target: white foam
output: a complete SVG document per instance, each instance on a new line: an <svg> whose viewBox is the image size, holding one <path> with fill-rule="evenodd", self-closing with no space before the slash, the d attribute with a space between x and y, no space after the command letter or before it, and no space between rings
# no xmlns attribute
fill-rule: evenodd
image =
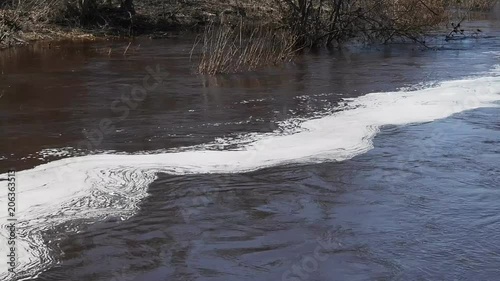
<svg viewBox="0 0 500 281"><path fill-rule="evenodd" d="M500 79L496 70L486 77L446 82L434 88L406 91L369 94L349 101L348 109L323 117L302 122L297 133L280 135L274 134L252 135L252 142L244 143L238 150L212 151L198 147L180 152L137 155L97 155L69 158L52 162L17 173L17 204L18 232L17 245L20 258L17 272L33 276L54 262L43 243L40 233L64 222L77 219L90 219L97 220L107 216L131 216L136 209L138 202L147 195L147 186L155 180L157 172L173 174L214 173L233 173L249 171L283 164L346 160L372 149L372 139L383 125L397 125L433 121L463 111L482 107L499 106L494 103L500 100ZM13 275L7 275L6 250L7 245L5 228L2 227L0 238L0 276L2 280L14 279ZM7 218L6 209L6 181L0 181L0 223L5 224ZM8 177L4 173L0 178Z"/></svg>

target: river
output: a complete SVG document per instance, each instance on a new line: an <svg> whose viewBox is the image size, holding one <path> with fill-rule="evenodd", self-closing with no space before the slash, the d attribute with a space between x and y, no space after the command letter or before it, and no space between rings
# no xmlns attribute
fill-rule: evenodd
<svg viewBox="0 0 500 281"><path fill-rule="evenodd" d="M440 50L423 50L418 46L405 44L373 47L352 47L337 51L319 50L299 57L294 63L244 74L204 76L194 74L197 54L190 55L193 37L179 36L159 40L135 39L124 56L128 42L116 41L36 43L28 47L4 50L0 54L0 174L0 186L5 190L7 170L15 168L17 187L16 201L18 266L14 275L7 272L7 231L0 232L0 276L8 280L86 280L90 281L183 280L497 280L500 273L500 62L500 23L498 7L487 19L464 23L470 35L479 28L481 32L466 39L447 42L436 38ZM7 193L0 193L0 224L7 225Z"/></svg>

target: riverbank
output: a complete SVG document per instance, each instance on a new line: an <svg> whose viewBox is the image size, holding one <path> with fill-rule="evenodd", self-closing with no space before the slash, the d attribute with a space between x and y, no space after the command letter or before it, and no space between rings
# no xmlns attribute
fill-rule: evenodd
<svg viewBox="0 0 500 281"><path fill-rule="evenodd" d="M199 31L209 22L233 23L239 21L265 23L270 21L277 12L267 0L216 1L203 0L191 1L175 1L149 0L135 3L134 15L122 9L118 3L104 4L97 7L90 17L86 16L85 18L68 8L58 6L47 9L38 9L33 7L31 12L25 9L5 8L0 8L0 49L15 46L27 44L32 41L43 40L78 39L94 40L99 37L131 37L143 35L148 35L153 38L160 38L168 36L168 32ZM275 17L273 21L278 21Z"/></svg>
<svg viewBox="0 0 500 281"><path fill-rule="evenodd" d="M348 40L361 37L365 40L387 43L402 39L421 43L421 35L439 28L453 21L460 21L462 16L452 16L449 10L488 10L496 0L478 0L462 1L459 7L444 0L432 0L428 1L412 0L397 1L389 0L378 1L366 0L353 3L347 0L335 1L297 0L291 1L261 0L157 0L135 1L133 8L123 8L123 2L111 0L101 1L55 1L32 0L19 4L4 5L0 10L0 48L27 44L31 41L40 40L79 39L93 40L99 37L133 37L147 34L152 38L166 37L172 32L194 31L201 32L208 23L216 23L234 27L242 23L246 25L268 25L275 29L284 29L298 37L301 44L312 46L319 45L338 45ZM95 3L88 7L80 6L88 2ZM452 27L456 32L460 32L460 27Z"/></svg>

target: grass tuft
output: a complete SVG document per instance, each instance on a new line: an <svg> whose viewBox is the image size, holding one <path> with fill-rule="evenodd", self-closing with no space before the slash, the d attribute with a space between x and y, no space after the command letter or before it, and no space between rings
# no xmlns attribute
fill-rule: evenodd
<svg viewBox="0 0 500 281"><path fill-rule="evenodd" d="M298 38L290 32L274 29L268 26L262 26L250 27L241 22L237 25L220 25L210 24L206 27L201 39L201 57L198 66L198 72L204 74L232 73L236 72L251 71L261 67L276 65L291 61L298 52L297 46Z"/></svg>

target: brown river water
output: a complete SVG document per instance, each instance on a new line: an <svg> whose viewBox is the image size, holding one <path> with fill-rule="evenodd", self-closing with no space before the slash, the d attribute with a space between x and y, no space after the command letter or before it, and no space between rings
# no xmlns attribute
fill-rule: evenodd
<svg viewBox="0 0 500 281"><path fill-rule="evenodd" d="M122 219L112 216L97 220L67 220L42 231L42 239L49 249L43 267L20 273L14 278L40 281L71 280L106 281L133 280L430 280L500 280L500 110L494 106L465 111L431 122L383 126L373 140L373 148L343 161L320 161L266 166L246 172L177 174L159 173L132 216ZM479 37L447 42L436 38L440 50L426 50L414 45L400 45L346 48L342 50L321 50L302 56L292 64L248 73L210 77L194 74L196 54L190 59L193 38L175 36L160 40L136 39L126 55L122 54L128 42L119 41L38 43L28 47L0 51L0 174L12 168L21 171L62 158L93 154L154 154L177 150L195 150L206 143L215 143L215 150L228 150L238 146L236 140L247 134L260 135L291 130L297 126L292 120L307 120L329 115L342 109L346 101L369 93L433 87L444 81L481 76L499 64L500 38L500 8L487 19L464 24L468 30L482 29ZM129 106L127 112L112 109L115 102L126 103L121 97L158 64L161 70L163 85L149 92L143 101ZM102 119L112 119L113 129L103 135L97 130Z"/></svg>

